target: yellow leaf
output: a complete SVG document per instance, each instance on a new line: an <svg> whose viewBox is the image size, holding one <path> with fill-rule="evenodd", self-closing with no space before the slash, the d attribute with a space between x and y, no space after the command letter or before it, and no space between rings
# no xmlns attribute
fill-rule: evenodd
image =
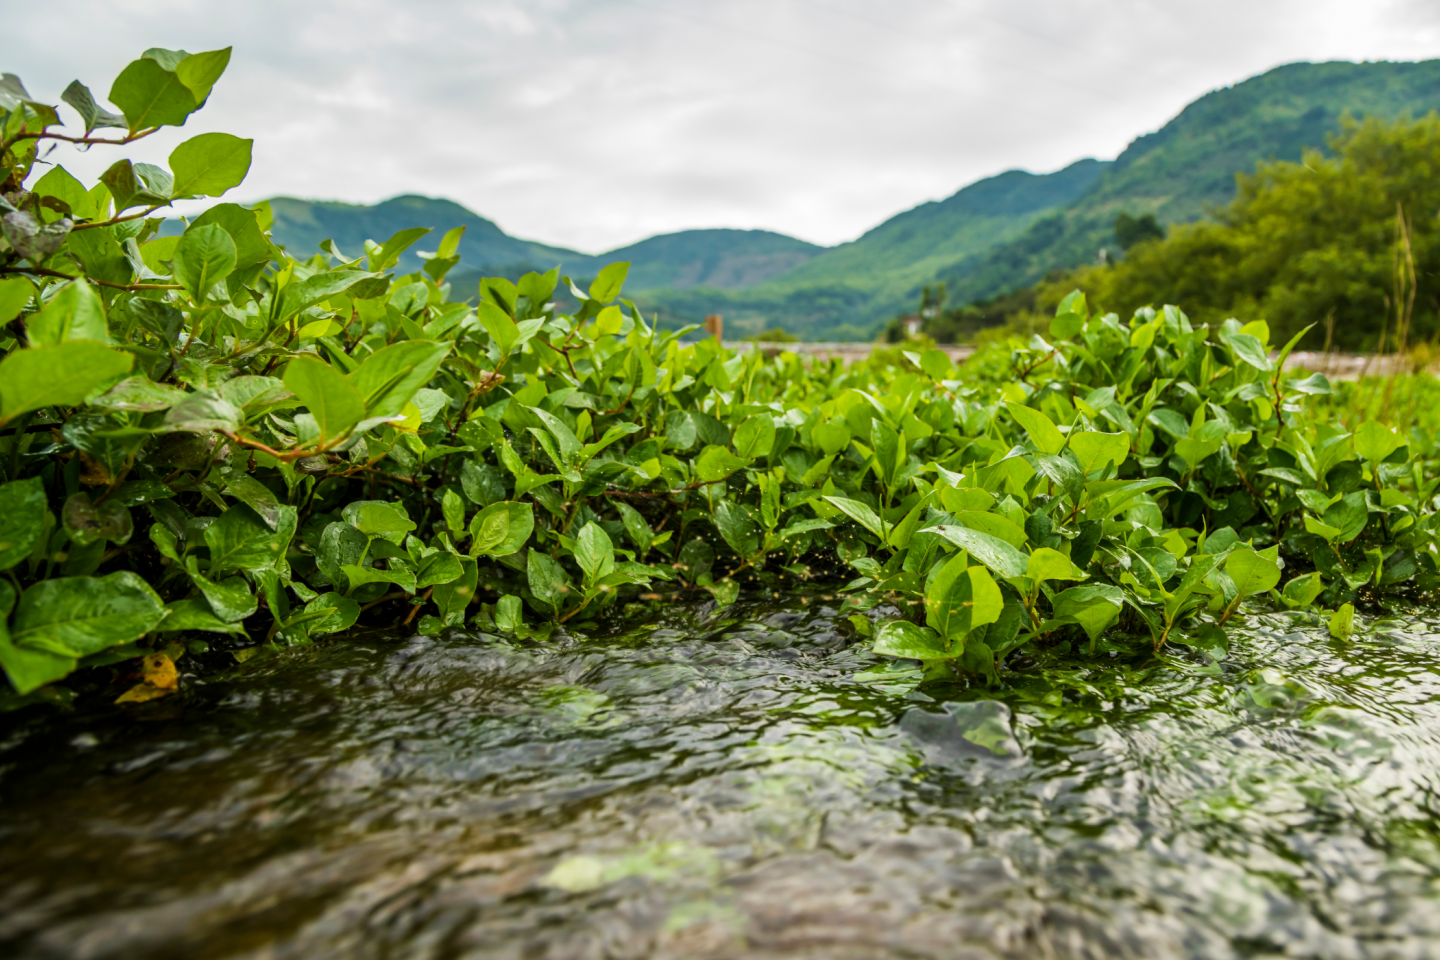
<svg viewBox="0 0 1440 960"><path fill-rule="evenodd" d="M146 683L136 685L116 700L116 704L131 702L143 702L167 696L177 691L173 688L162 688Z"/></svg>
<svg viewBox="0 0 1440 960"><path fill-rule="evenodd" d="M142 670L144 681L148 684L163 690L174 690L178 688L178 673L174 663L166 654L157 652L144 657Z"/></svg>

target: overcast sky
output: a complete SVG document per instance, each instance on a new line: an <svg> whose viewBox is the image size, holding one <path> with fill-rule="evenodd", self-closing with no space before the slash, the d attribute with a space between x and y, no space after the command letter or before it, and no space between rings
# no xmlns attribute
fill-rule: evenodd
<svg viewBox="0 0 1440 960"><path fill-rule="evenodd" d="M1413 60L1440 56L1440 3L1435 0L642 0L49 0L0 0L0 15L19 42L5 44L0 70L18 73L36 98L51 101L77 76L101 98L124 65L151 45L199 51L233 45L235 55L206 107L183 128L130 147L134 159L162 162L176 143L201 131L220 130L256 139L251 176L230 196L243 202L278 195L368 203L406 192L449 197L522 237L596 253L659 233L702 227L768 228L827 245L848 240L903 209L946 196L977 178L1014 168L1046 173L1085 156L1114 158L1134 136L1156 129L1194 97L1296 60ZM74 172L93 176L118 157L112 149L81 156L66 145L50 157Z"/></svg>

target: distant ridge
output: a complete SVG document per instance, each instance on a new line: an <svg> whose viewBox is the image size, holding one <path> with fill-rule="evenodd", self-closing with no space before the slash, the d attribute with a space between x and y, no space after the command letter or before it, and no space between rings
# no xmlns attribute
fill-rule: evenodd
<svg viewBox="0 0 1440 960"><path fill-rule="evenodd" d="M1323 147L1345 113L1380 116L1421 115L1440 107L1440 59L1412 63L1295 63L1199 97L1159 130L1136 138L1114 162L1084 159L1048 175L1012 170L976 181L943 200L927 202L889 218L854 241L827 248L764 230L702 229L659 235L597 256L510 236L493 222L451 201L404 195L372 206L276 198L274 236L295 254L306 255L328 236L348 255L359 255L364 238L383 239L405 226L434 226L438 232L415 249L433 249L442 231L466 223L456 283L482 274L512 275L556 266L580 280L616 259L633 262L625 291L669 325L699 321L706 313L725 313L728 331L739 335L779 325L808 339L870 338L888 317L912 308L922 285L945 280L957 305L1030 285L1048 272L1093 261L1103 248L1114 257L1112 224L1117 213L1154 213L1164 224L1193 220L1230 201L1237 172L1250 172L1262 159L1298 159L1304 147ZM401 267L415 270L421 261L410 252Z"/></svg>
<svg viewBox="0 0 1440 960"><path fill-rule="evenodd" d="M280 197L270 200L274 216L272 233L295 256L306 257L318 251L318 243L331 238L348 257L360 256L365 239L382 241L402 229L418 226L435 227L435 233L425 238L402 257L401 269L418 270L422 262L415 251L435 248L444 232L461 225L468 227L460 249L463 267L491 273L518 273L530 269L548 270L560 261L577 265L592 258L575 251L516 238L505 233L497 224L451 201L404 194L371 206Z"/></svg>
<svg viewBox="0 0 1440 960"><path fill-rule="evenodd" d="M939 273L958 302L978 300L1033 283L1049 271L1093 261L1102 246L1114 255L1113 220L1118 213L1154 213L1163 224L1195 220L1234 197L1236 172L1252 172L1259 161L1270 159L1299 161L1304 148L1324 148L1345 114L1393 119L1406 114L1419 116L1440 108L1440 59L1417 62L1337 63L1290 63L1229 87L1216 90L1192 102L1160 130L1136 138L1094 185L1059 215L1035 223L1025 234Z"/></svg>

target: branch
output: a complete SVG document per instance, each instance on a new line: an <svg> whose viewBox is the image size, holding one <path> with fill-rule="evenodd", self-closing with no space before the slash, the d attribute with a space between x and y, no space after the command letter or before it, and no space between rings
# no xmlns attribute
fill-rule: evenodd
<svg viewBox="0 0 1440 960"><path fill-rule="evenodd" d="M323 453L323 449L305 449L290 451L280 451L260 442L248 439L229 431L220 430L219 433L231 441L244 447L264 452L286 462Z"/></svg>
<svg viewBox="0 0 1440 960"><path fill-rule="evenodd" d="M98 221L74 225L72 232L109 226L145 217L168 205L168 203L155 205L139 213L123 216L118 216L102 221Z"/></svg>
<svg viewBox="0 0 1440 960"><path fill-rule="evenodd" d="M158 131L159 127L152 127L136 133L132 133L119 140L88 137L75 137L43 131L18 134L5 144L6 147L21 140L30 139L51 139L85 145L124 145L146 137Z"/></svg>
<svg viewBox="0 0 1440 960"><path fill-rule="evenodd" d="M111 288L129 291L147 289L172 290L184 290L183 286L171 284L151 284L147 283L119 284L87 276L83 277L72 276L59 271L43 268L24 268L0 267L0 275L9 274L23 275L28 274L59 279L72 280L85 279L99 285Z"/></svg>

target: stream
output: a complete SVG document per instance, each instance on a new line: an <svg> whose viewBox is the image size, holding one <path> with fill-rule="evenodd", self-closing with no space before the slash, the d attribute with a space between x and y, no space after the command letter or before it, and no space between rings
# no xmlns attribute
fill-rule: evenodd
<svg viewBox="0 0 1440 960"><path fill-rule="evenodd" d="M120 709L103 700L68 713L44 708L0 716L0 954L8 958L138 958L598 960L602 958L1419 958L1440 956L1440 620L1414 609L1366 622L1351 641L1337 641L1309 614L1252 614L1218 667L1199 656L1158 663L1137 648L1116 647L1108 663L1058 657L1006 675L1008 685L889 694L851 679L876 663L833 601L818 593L716 607L678 604L600 636L559 635L544 645L461 631L434 636L370 635L293 649L187 681L181 695Z"/></svg>

